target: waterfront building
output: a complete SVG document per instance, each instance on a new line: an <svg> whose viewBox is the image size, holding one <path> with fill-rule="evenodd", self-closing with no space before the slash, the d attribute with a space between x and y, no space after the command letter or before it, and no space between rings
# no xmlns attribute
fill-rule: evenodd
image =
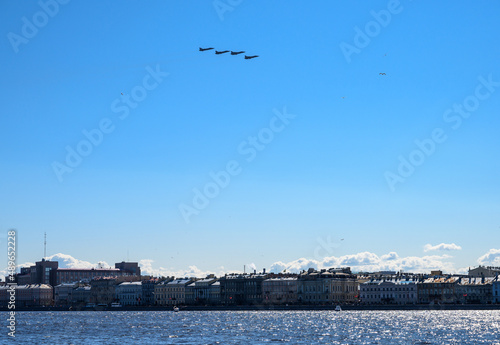
<svg viewBox="0 0 500 345"><path fill-rule="evenodd" d="M115 298L115 289L117 281L117 278L107 277L97 277L90 281L91 290L90 303L110 305L110 303L114 302Z"/></svg>
<svg viewBox="0 0 500 345"><path fill-rule="evenodd" d="M159 297L157 300L157 304L160 305L171 306L185 304L185 289L187 285L195 280L191 278L180 278L182 279L177 279L158 284L158 289ZM157 291L155 287L155 297Z"/></svg>
<svg viewBox="0 0 500 345"><path fill-rule="evenodd" d="M220 304L221 299L220 288L220 281L217 281L209 285L209 296L208 300L209 304L214 305Z"/></svg>
<svg viewBox="0 0 500 345"><path fill-rule="evenodd" d="M54 294L54 301L56 306L63 305L68 305L71 303L72 299L72 295L73 291L76 286L76 284L70 284L64 283L66 284L60 284L56 286L53 288Z"/></svg>
<svg viewBox="0 0 500 345"><path fill-rule="evenodd" d="M115 290L115 301L119 302L122 306L136 306L141 305L142 295L142 282L136 282L123 282L118 285L116 285Z"/></svg>
<svg viewBox="0 0 500 345"><path fill-rule="evenodd" d="M186 285L185 292L185 303L193 305L198 304L196 305L215 304L220 301L213 298L216 296L211 296L210 291L211 285L217 282L217 278L212 275L204 279L197 280Z"/></svg>
<svg viewBox="0 0 500 345"><path fill-rule="evenodd" d="M495 303L500 303L500 275L499 275L495 277L495 278L492 282L492 302Z"/></svg>
<svg viewBox="0 0 500 345"><path fill-rule="evenodd" d="M264 269L263 273L243 274L230 274L220 278L220 293L221 303L225 305L257 305L262 304L263 300L262 289L262 282L268 277Z"/></svg>
<svg viewBox="0 0 500 345"><path fill-rule="evenodd" d="M72 291L72 295L71 304L78 305L85 305L90 302L91 298L91 286L89 285L79 285Z"/></svg>
<svg viewBox="0 0 500 345"><path fill-rule="evenodd" d="M154 296L155 287L158 282L158 278L154 278L150 277L152 278L142 280L142 297L141 301L142 305L150 306L155 304L155 294Z"/></svg>
<svg viewBox="0 0 500 345"><path fill-rule="evenodd" d="M461 277L455 276L443 276L445 277L433 276L425 279L417 284L418 302L421 303L455 303L457 300L457 287Z"/></svg>
<svg viewBox="0 0 500 345"><path fill-rule="evenodd" d="M298 277L298 302L306 304L334 304L353 303L357 301L359 283L356 281L356 276L352 274L349 267L346 268L338 268L324 269L317 271L311 268L307 271L302 272Z"/></svg>
<svg viewBox="0 0 500 345"><path fill-rule="evenodd" d="M15 291L15 299L16 307L48 306L53 305L53 290L51 286L47 284L30 284L28 285L20 285L16 286ZM7 307L10 297L9 286L5 285L0 287L0 306Z"/></svg>
<svg viewBox="0 0 500 345"><path fill-rule="evenodd" d="M154 288L154 304L156 305L163 306L167 305L166 300L166 288L167 290L166 284L175 279L172 277L167 277L166 279L160 280L157 283Z"/></svg>
<svg viewBox="0 0 500 345"><path fill-rule="evenodd" d="M463 304L491 304L493 301L493 281L496 279L492 277L462 277L459 282L456 290L457 292L456 301Z"/></svg>
<svg viewBox="0 0 500 345"><path fill-rule="evenodd" d="M282 277L280 278L273 278L265 279L262 283L263 303L266 304L280 305L281 304L293 304L297 303L298 299L298 282L296 277Z"/></svg>
<svg viewBox="0 0 500 345"><path fill-rule="evenodd" d="M409 278L398 279L400 278L388 278L390 279L373 279L360 284L360 301L364 304L414 304L418 302L417 285L417 281Z"/></svg>

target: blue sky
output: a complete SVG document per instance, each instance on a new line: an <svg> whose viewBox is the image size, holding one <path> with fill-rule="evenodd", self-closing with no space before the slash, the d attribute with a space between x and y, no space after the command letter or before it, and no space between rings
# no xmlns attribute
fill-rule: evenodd
<svg viewBox="0 0 500 345"><path fill-rule="evenodd" d="M0 16L2 63L1 67L0 163L0 228L5 232L14 227L18 232L17 264L40 260L43 255L43 233L47 232L47 255L62 253L89 263L147 260L154 272L180 272L194 266L201 272L241 271L245 265L262 269L350 263L354 267L424 269L441 267L454 272L480 263L500 265L500 163L499 159L500 57L498 16L500 5L494 2L410 1L335 2L275 1L151 1L146 4L133 1L92 3L43 1L39 3L3 1ZM236 56L198 51L198 46L247 52ZM195 203L196 190L205 195ZM212 174L222 176L217 186ZM245 61L244 54L260 57Z"/></svg>

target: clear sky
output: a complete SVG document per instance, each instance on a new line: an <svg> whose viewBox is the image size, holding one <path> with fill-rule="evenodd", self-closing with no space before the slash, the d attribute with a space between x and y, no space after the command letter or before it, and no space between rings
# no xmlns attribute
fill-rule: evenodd
<svg viewBox="0 0 500 345"><path fill-rule="evenodd" d="M247 0L185 1L103 1L97 2L44 0L37 2L2 1L0 15L1 92L0 97L0 229L4 233L13 228L18 230L17 264L39 261L43 255L43 236L47 231L47 255L68 265L140 261L147 272L169 274L242 271L243 266L279 270L342 265L362 269L442 270L456 272L481 264L500 266L500 88L499 3L492 1L316 1L251 1ZM215 54L215 50L246 51L241 55ZM1 235L2 246L6 252L6 237ZM199 47L215 47L200 53ZM244 55L260 56L245 60Z"/></svg>

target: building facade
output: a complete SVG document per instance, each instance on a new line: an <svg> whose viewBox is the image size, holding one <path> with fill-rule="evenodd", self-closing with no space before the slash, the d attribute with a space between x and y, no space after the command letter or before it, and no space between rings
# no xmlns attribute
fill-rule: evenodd
<svg viewBox="0 0 500 345"><path fill-rule="evenodd" d="M417 285L418 281L410 279L373 279L360 284L360 301L364 304L414 304L418 303L418 296Z"/></svg>
<svg viewBox="0 0 500 345"><path fill-rule="evenodd" d="M141 270L137 262L127 262L123 261L119 263L115 263L115 269L117 269L125 273L129 273L127 274L139 277L141 276Z"/></svg>
<svg viewBox="0 0 500 345"><path fill-rule="evenodd" d="M211 287L217 280L214 276L194 281L187 285L186 284L185 299L185 303L192 305L201 305L214 304L219 302L218 300L214 300L214 296L211 296Z"/></svg>
<svg viewBox="0 0 500 345"><path fill-rule="evenodd" d="M495 303L500 303L500 275L498 276L496 276L494 280L492 282L492 302Z"/></svg>
<svg viewBox="0 0 500 345"><path fill-rule="evenodd" d="M59 284L53 288L54 292L54 302L56 306L62 306L71 304L73 298L72 293L76 286L76 284Z"/></svg>
<svg viewBox="0 0 500 345"><path fill-rule="evenodd" d="M457 303L457 287L461 277L453 276L442 277L436 276L427 278L417 284L418 302L426 304L440 303Z"/></svg>
<svg viewBox="0 0 500 345"><path fill-rule="evenodd" d="M225 305L258 305L263 303L262 286L262 282L269 277L264 273L244 274L230 274L220 278L220 293L221 303Z"/></svg>
<svg viewBox="0 0 500 345"><path fill-rule="evenodd" d="M35 265L30 267L30 284L45 284L56 285L51 280L51 272L58 269L58 261L50 261L43 259L40 261L35 263Z"/></svg>
<svg viewBox="0 0 500 345"><path fill-rule="evenodd" d="M53 290L51 286L47 284L31 284L29 285L20 285L16 286L15 291L15 299L16 307L50 306L53 305ZM9 286L0 286L0 305L6 308L10 299Z"/></svg>
<svg viewBox="0 0 500 345"><path fill-rule="evenodd" d="M262 283L263 303L266 304L278 305L287 304L293 304L297 303L298 299L298 282L296 277L284 277L282 278L273 278L265 279Z"/></svg>
<svg viewBox="0 0 500 345"><path fill-rule="evenodd" d="M72 291L72 297L71 304L76 305L84 305L90 302L91 298L91 286L89 285L81 285L77 287Z"/></svg>
<svg viewBox="0 0 500 345"><path fill-rule="evenodd" d="M186 303L185 297L186 291L186 286L194 281L194 279L188 278L182 278L180 279L170 280L166 280L156 284L155 289L155 301L156 305L163 306L172 306L184 304Z"/></svg>
<svg viewBox="0 0 500 345"><path fill-rule="evenodd" d="M142 304L142 282L123 282L115 287L115 301L119 303L124 306L138 306Z"/></svg>
<svg viewBox="0 0 500 345"><path fill-rule="evenodd" d="M90 282L91 290L90 302L95 304L108 305L115 302L115 291L117 280L116 278L104 277L97 277Z"/></svg>
<svg viewBox="0 0 500 345"><path fill-rule="evenodd" d="M355 275L351 274L350 268L324 269L319 271L311 269L298 275L298 302L305 304L332 304L355 303L358 297L358 282Z"/></svg>
<svg viewBox="0 0 500 345"><path fill-rule="evenodd" d="M142 282L142 299L141 301L142 305L151 306L155 304L155 287L159 280L156 278L151 278L149 279L143 279Z"/></svg>
<svg viewBox="0 0 500 345"><path fill-rule="evenodd" d="M463 304L491 304L493 301L493 283L496 278L490 277L462 277L459 282L456 288L456 302Z"/></svg>

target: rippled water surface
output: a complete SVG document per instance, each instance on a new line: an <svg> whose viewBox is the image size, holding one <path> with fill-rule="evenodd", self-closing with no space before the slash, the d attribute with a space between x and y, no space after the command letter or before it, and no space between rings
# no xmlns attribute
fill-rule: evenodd
<svg viewBox="0 0 500 345"><path fill-rule="evenodd" d="M18 323L15 343L22 344L185 344L377 344L500 344L500 311L344 311L340 312L328 311L221 311L183 312L175 313L170 311L158 312L107 312L21 312L16 314ZM7 328L3 327L0 343L8 343ZM2 313L3 320L7 319L7 313Z"/></svg>

